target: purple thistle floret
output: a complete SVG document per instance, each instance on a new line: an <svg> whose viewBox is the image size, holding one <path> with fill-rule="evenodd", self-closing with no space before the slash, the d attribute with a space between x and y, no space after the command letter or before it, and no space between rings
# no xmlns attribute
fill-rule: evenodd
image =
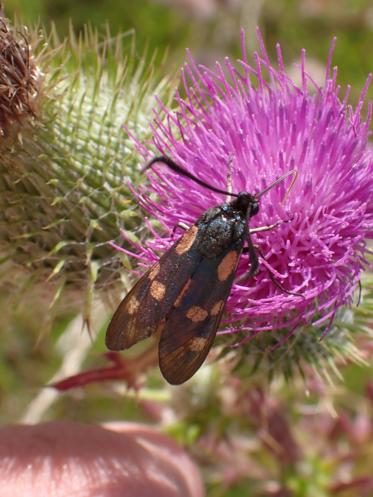
<svg viewBox="0 0 373 497"><path fill-rule="evenodd" d="M258 332L282 328L291 332L301 325L313 323L326 333L337 310L345 304L350 304L366 261L366 239L373 235L373 153L368 142L372 105L368 104L364 119L362 109L371 77L367 81L355 109L348 104L349 86L343 97L337 82L337 69L330 70L335 39L332 44L327 62L325 84L320 88L305 70L305 50L301 54L301 85L295 84L286 73L279 44L277 48L278 68L272 67L258 29L260 52L254 54L255 65L249 64L242 33L242 59L233 64L228 57L213 70L196 64L191 56L182 73L184 96L176 95L176 108L171 110L160 103L153 126L153 144L151 152L137 142L145 161L156 155L166 155L203 180L225 190L230 160L232 169L232 191L256 193L288 171L294 169L299 173L294 185L287 193L291 178L278 185L261 198L260 213L252 219L251 227L280 223L270 231L253 234L252 239L262 255L259 274L232 287L220 333L248 330L247 339ZM208 190L160 165L155 165L156 173L149 173L150 183L136 193L143 208L166 229L159 232L151 228L153 238L140 247L137 255L142 265L149 266L175 241L172 232L176 224L182 222L192 225L204 211L225 201L223 196ZM249 262L247 255L242 254L237 273L238 278L248 270ZM285 293L273 283L269 273L288 291L301 293L302 297Z"/></svg>

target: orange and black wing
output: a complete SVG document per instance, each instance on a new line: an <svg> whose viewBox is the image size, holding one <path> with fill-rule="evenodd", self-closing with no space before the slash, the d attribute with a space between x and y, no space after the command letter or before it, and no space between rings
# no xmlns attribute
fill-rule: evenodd
<svg viewBox="0 0 373 497"><path fill-rule="evenodd" d="M109 349L114 350L126 349L155 333L161 323L166 317L184 285L199 265L201 258L198 248L198 227L194 225L169 249L151 269L144 274L120 304L113 316L106 334L106 344Z"/></svg>
<svg viewBox="0 0 373 497"><path fill-rule="evenodd" d="M232 285L242 247L237 247L233 249L228 249L217 257L202 258L194 272L184 284L179 295L171 309L162 328L159 346L159 361L162 374L169 383L177 385L187 381L200 367L204 361L211 347L222 316L225 303L229 295Z"/></svg>

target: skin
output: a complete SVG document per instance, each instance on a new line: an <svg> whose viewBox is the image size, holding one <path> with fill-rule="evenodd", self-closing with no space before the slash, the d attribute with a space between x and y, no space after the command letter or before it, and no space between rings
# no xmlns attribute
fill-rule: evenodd
<svg viewBox="0 0 373 497"><path fill-rule="evenodd" d="M187 455L173 440L146 426L126 423L110 424L105 426L89 425L71 422L53 422L33 426L23 425L7 426L0 428L0 485L2 497L39 497L43 496L56 497L62 496L91 497L177 497L203 497L204 493L200 475L197 468Z"/></svg>

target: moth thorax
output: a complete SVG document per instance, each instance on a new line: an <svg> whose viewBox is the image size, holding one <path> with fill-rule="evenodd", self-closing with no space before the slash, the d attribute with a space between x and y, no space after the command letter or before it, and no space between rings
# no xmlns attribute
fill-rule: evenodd
<svg viewBox="0 0 373 497"><path fill-rule="evenodd" d="M239 219L229 216L222 216L210 221L207 225L200 243L200 249L204 256L208 258L217 256L231 246L242 239L243 239L245 231L245 221L238 215Z"/></svg>

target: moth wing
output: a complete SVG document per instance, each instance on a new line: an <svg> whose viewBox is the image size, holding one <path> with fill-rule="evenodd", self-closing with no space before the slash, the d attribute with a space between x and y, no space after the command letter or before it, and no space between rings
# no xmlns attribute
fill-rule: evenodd
<svg viewBox="0 0 373 497"><path fill-rule="evenodd" d="M203 258L193 274L184 284L180 294L170 311L163 326L159 346L159 362L161 371L166 380L172 384L180 384L188 380L200 367L204 361L211 347L224 310L224 306L230 292L240 254L243 246L225 251L217 258Z"/></svg>
<svg viewBox="0 0 373 497"><path fill-rule="evenodd" d="M112 350L119 350L126 349L155 333L162 321L167 315L185 283L198 265L201 258L198 249L198 241L196 241L199 228L195 225L186 231L183 235L139 280L122 301L115 312L108 327L106 335L106 346Z"/></svg>
<svg viewBox="0 0 373 497"><path fill-rule="evenodd" d="M110 350L120 350L128 348L139 341L146 338L151 335L151 331L146 328L139 329L137 325L138 318L137 315L142 303L149 293L151 282L149 276L151 272L158 265L154 264L151 269L144 274L121 302L115 312L110 322L107 330L105 339L106 345Z"/></svg>

